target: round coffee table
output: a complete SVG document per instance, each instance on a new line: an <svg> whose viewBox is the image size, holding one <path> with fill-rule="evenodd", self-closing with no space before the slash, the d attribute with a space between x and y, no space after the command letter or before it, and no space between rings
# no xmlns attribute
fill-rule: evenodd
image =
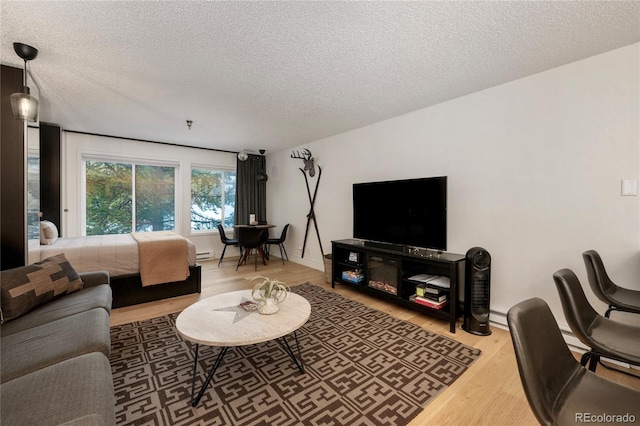
<svg viewBox="0 0 640 426"><path fill-rule="evenodd" d="M283 348L301 372L305 372L296 331L308 321L311 311L311 307L308 301L300 295L293 293L281 304L278 313L264 316L256 311L247 311L239 304L252 300L251 290L243 290L213 296L195 303L180 313L176 321L177 330L182 337L196 344L191 395L191 404L195 407L203 395L229 347L247 345L276 340ZM198 395L194 397L199 345L222 347ZM286 338L289 334L293 334L298 354L297 358Z"/></svg>

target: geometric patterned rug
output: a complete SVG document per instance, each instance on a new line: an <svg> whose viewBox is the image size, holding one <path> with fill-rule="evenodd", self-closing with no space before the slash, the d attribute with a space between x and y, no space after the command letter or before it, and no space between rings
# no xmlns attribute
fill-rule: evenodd
<svg viewBox="0 0 640 426"><path fill-rule="evenodd" d="M177 314L111 327L111 362L116 398L117 425L233 425L405 425L439 394L458 378L480 356L480 351L321 288L308 283L291 288L310 302L312 309L310 320L297 332L305 367L305 374L301 374L281 347L274 341L253 345L229 348L209 387L195 409L190 404L194 346L180 337L174 328ZM201 386L220 348L200 346L196 390Z"/></svg>

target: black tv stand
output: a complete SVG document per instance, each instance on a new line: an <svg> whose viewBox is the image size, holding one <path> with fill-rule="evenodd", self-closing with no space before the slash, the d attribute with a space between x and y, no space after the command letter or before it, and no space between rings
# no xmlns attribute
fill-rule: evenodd
<svg viewBox="0 0 640 426"><path fill-rule="evenodd" d="M378 249L388 250L400 252L404 252L406 247L401 245L366 240L362 240L364 246L373 248ZM358 241L357 239L353 241Z"/></svg>
<svg viewBox="0 0 640 426"><path fill-rule="evenodd" d="M446 253L441 250L436 250L418 247L408 246L396 244L380 242L368 240L360 240L354 239L349 241L354 241L355 243L362 242L363 245L370 248L398 252L409 255L414 255L422 257L429 257L440 256Z"/></svg>
<svg viewBox="0 0 640 426"><path fill-rule="evenodd" d="M450 332L455 333L456 322L463 312L459 297L463 292L462 284L464 280L465 255L442 252L398 245L352 239L332 241L332 287L339 283L414 310L449 321ZM446 296L446 304L438 309L418 303L412 298L416 293L416 288L421 282L410 279L420 274L435 275L449 280L449 288L441 288L440 293Z"/></svg>

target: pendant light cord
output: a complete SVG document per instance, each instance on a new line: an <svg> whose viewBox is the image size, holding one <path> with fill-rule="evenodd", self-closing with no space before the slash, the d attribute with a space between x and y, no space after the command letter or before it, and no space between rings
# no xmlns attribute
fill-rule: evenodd
<svg viewBox="0 0 640 426"><path fill-rule="evenodd" d="M24 69L23 82L23 86L26 87L27 87L27 62L28 62L25 58L24 61Z"/></svg>

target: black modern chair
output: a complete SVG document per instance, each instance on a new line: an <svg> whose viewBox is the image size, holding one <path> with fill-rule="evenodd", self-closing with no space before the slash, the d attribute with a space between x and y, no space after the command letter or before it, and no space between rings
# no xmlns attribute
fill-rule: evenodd
<svg viewBox="0 0 640 426"><path fill-rule="evenodd" d="M237 270L242 263L245 263L252 250L256 251L254 258L254 269L257 270L257 256L259 251L264 262L264 253L263 248L264 241L262 235L264 231L260 229L251 227L240 227L238 230L238 240L240 245L243 249L243 253L238 262L236 269Z"/></svg>
<svg viewBox="0 0 640 426"><path fill-rule="evenodd" d="M227 246L231 245L235 246L239 245L239 241L237 239L229 238L226 235L224 228L220 223L217 227L220 237L221 241L223 245L223 250L219 260L218 267L219 267L224 257Z"/></svg>
<svg viewBox="0 0 640 426"><path fill-rule="evenodd" d="M538 421L543 425L572 425L589 422L585 417L594 414L616 414L632 416L636 419L640 417L640 391L633 389L606 379L582 367L574 358L563 339L561 332L546 302L538 297L520 302L508 311L507 320L511 335L521 380L529 404Z"/></svg>
<svg viewBox="0 0 640 426"><path fill-rule="evenodd" d="M599 253L594 250L590 250L583 253L583 257L588 275L588 281L593 292L597 298L609 306L604 315L609 318L611 312L615 310L640 314L640 291L624 288L617 285L609 278Z"/></svg>
<svg viewBox="0 0 640 426"><path fill-rule="evenodd" d="M285 255L287 260L289 260L284 245L286 238L289 225L290 224L286 224L283 229L279 238L270 238L266 240L265 245L267 248L267 258L270 253L270 245L278 245L280 249L280 252L283 264L285 260ZM282 254L284 250L284 255Z"/></svg>
<svg viewBox="0 0 640 426"><path fill-rule="evenodd" d="M566 320L573 333L584 345L588 346L590 350L584 353L580 362L584 367L589 361L589 369L594 372L601 357L612 359L622 362L640 366L640 327L627 324L604 317L594 310L588 301L577 277L571 269L563 269L552 274L560 297L563 310Z"/></svg>

